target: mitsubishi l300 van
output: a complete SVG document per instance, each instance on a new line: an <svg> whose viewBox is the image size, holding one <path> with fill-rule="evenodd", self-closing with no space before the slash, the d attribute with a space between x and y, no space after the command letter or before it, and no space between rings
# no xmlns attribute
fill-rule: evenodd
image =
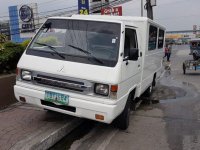
<svg viewBox="0 0 200 150"><path fill-rule="evenodd" d="M160 77L162 70L162 59L164 42L165 28L156 23L151 20L144 17L104 16L83 16L75 15L71 17L57 17L49 18L41 27L30 43L20 60L17 66L17 75L16 84L14 87L15 96L21 102L29 103L42 108L74 116L86 118L106 123L111 123L114 121L120 129L126 129L129 124L130 103L133 102L145 92L151 92L152 87L155 86L156 80Z"/></svg>

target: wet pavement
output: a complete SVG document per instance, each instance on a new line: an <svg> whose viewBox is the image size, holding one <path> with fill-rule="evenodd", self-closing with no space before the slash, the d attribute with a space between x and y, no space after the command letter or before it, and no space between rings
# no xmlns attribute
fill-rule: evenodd
<svg viewBox="0 0 200 150"><path fill-rule="evenodd" d="M151 97L152 100L156 100L158 103L154 104L154 103L149 104L145 103L136 111L131 113L130 126L125 132L117 129L111 125L108 125L99 123L95 123L89 132L77 139L71 144L66 145L62 142L62 146L58 149L85 150L91 150L95 149L100 150L121 150L134 150L132 149L141 150L186 150L200 150L200 79L200 71L191 71L184 75L183 76L182 64L184 60L193 58L189 54L189 50L188 46L174 46L173 48L171 62L171 69L167 70L159 82ZM56 150L56 147L51 148Z"/></svg>

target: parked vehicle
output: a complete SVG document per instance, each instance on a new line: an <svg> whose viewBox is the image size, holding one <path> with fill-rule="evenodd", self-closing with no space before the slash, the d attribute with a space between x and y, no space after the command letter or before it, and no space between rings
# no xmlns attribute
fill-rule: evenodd
<svg viewBox="0 0 200 150"><path fill-rule="evenodd" d="M162 72L162 62L165 28L156 23L151 20L144 17L96 16L83 16L75 15L71 17L56 17L50 18L45 22L31 42L22 56L18 64L17 79L14 89L16 98L20 101L35 105L46 109L74 116L86 118L106 123L110 123L115 120L116 125L121 129L126 129L129 124L130 103L133 102L145 92L150 93L157 80L160 76Z"/></svg>
<svg viewBox="0 0 200 150"><path fill-rule="evenodd" d="M190 55L193 55L193 59L196 60L198 60L200 57L200 38L195 38L197 39L191 39L190 42Z"/></svg>
<svg viewBox="0 0 200 150"><path fill-rule="evenodd" d="M176 45L182 45L183 43L184 42L180 39L176 41Z"/></svg>
<svg viewBox="0 0 200 150"><path fill-rule="evenodd" d="M198 60L185 60L183 63L183 74L186 74L186 70L196 70L194 71L199 70L200 70L200 59Z"/></svg>

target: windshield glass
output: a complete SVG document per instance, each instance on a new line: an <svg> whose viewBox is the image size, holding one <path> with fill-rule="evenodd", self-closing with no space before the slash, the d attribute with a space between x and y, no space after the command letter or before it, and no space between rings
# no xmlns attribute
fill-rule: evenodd
<svg viewBox="0 0 200 150"><path fill-rule="evenodd" d="M113 67L116 65L118 57L120 37L120 24L116 23L100 22L95 21L73 20L54 19L50 19L45 23L36 36L30 45L26 53L30 55L33 55L42 57L46 57L54 59L60 59L66 61L70 61L98 65Z"/></svg>

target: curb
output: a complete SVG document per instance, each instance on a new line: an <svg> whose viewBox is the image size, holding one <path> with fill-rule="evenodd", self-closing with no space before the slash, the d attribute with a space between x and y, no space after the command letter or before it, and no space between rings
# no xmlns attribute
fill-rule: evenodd
<svg viewBox="0 0 200 150"><path fill-rule="evenodd" d="M48 128L46 125L45 127L40 129L34 133L30 135L27 135L27 138L16 143L11 149L12 150L45 150L50 148L51 147L60 140L81 124L83 123L83 119L76 118L74 119L68 123L67 123L64 125L56 124L55 122L55 126L52 127L52 126Z"/></svg>
<svg viewBox="0 0 200 150"><path fill-rule="evenodd" d="M7 107L12 104L16 103L18 101L15 99L13 86L15 85L16 79L16 75L14 74L10 74L8 75L0 75L0 86L1 84L0 89L0 109L3 109Z"/></svg>

